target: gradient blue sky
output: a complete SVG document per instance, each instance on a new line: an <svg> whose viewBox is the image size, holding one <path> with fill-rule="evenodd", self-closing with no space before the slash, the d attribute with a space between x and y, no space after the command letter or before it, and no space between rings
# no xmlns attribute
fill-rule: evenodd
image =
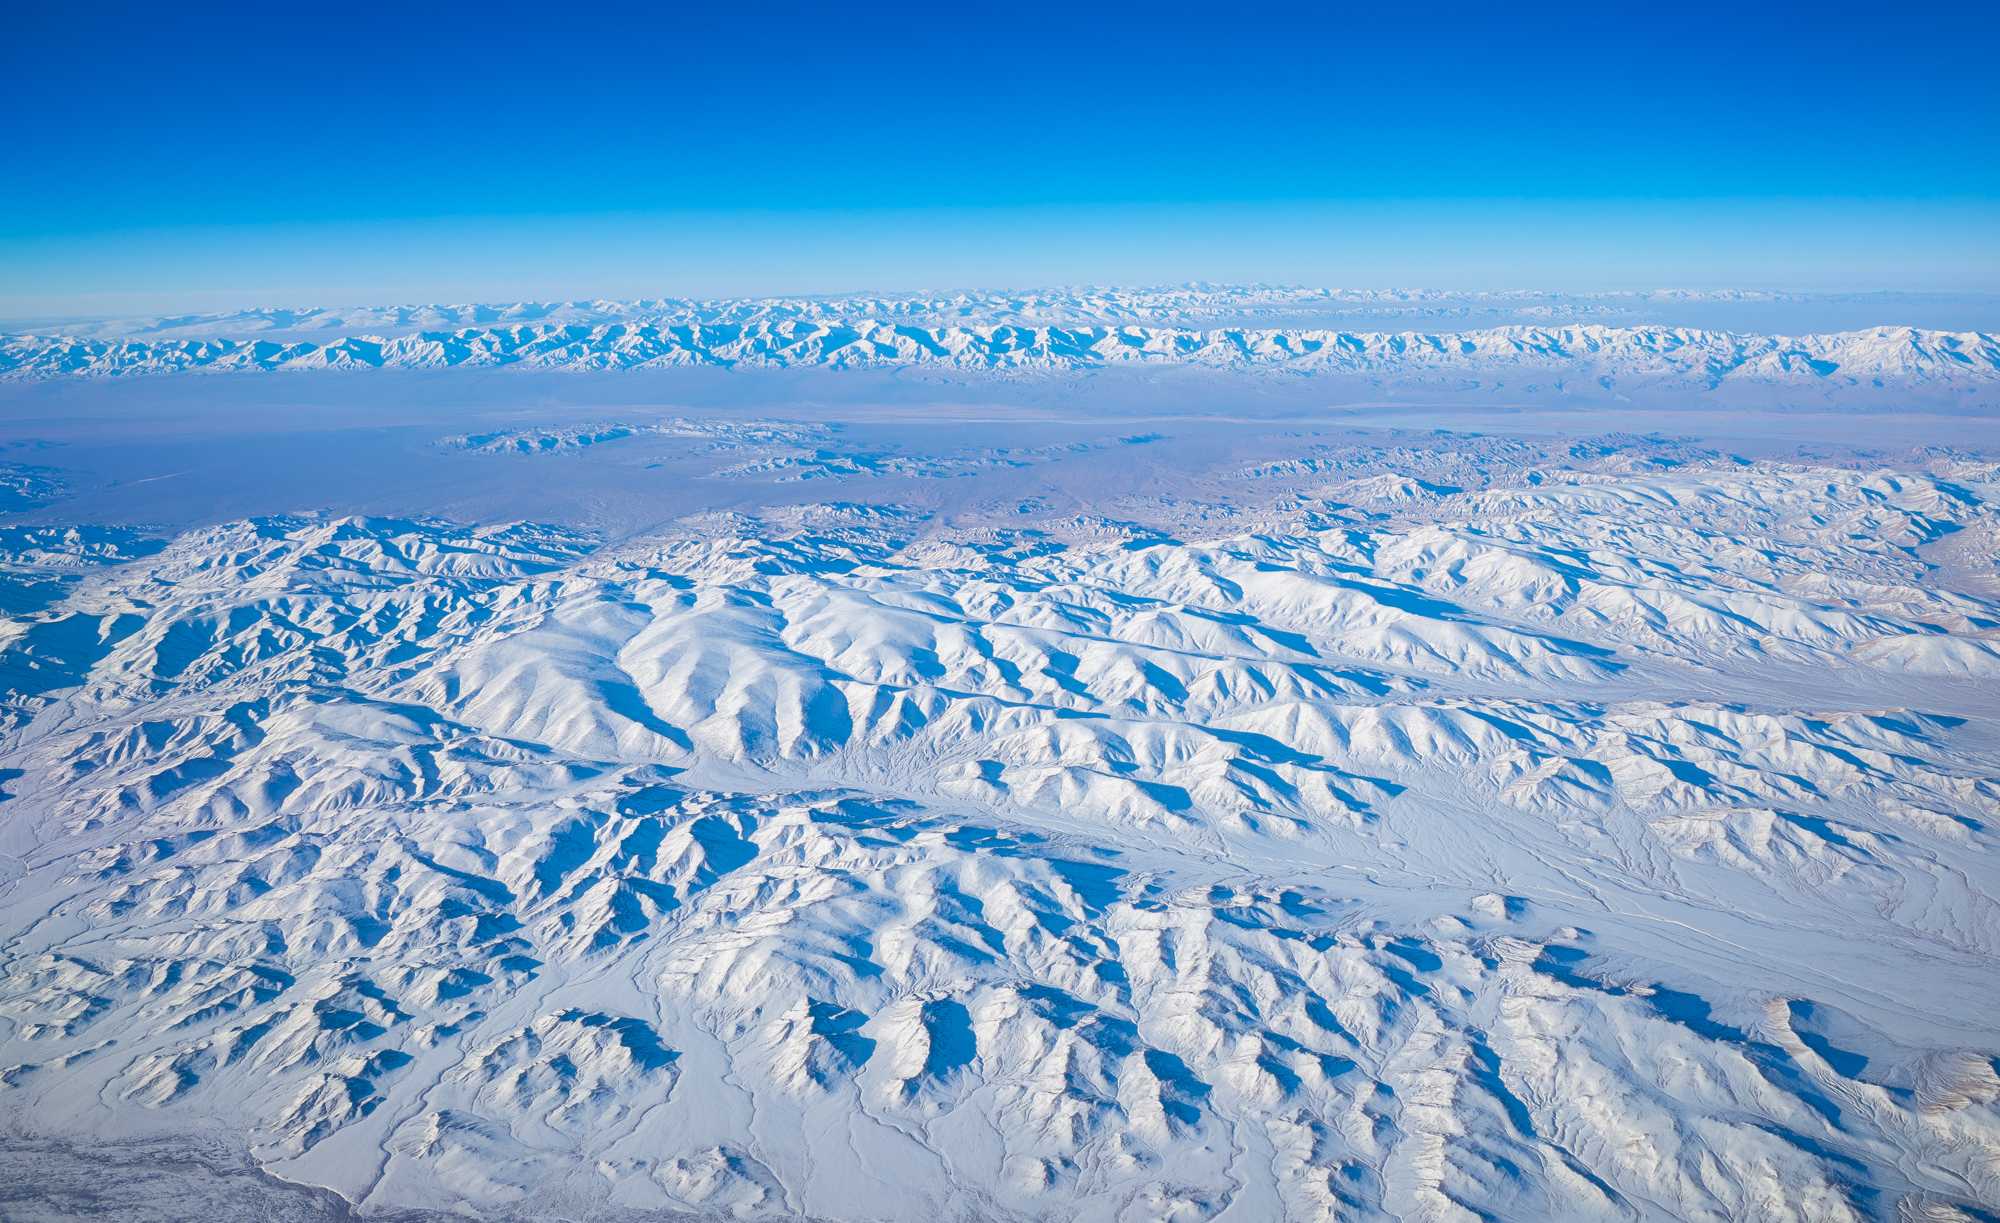
<svg viewBox="0 0 2000 1223"><path fill-rule="evenodd" d="M1720 286L2000 290L2000 5L1268 6L741 6L694 11L664 6L63 6L15 0L0 38L0 96L10 117L0 151L0 313L88 313L278 302L763 293L1098 281L1263 280L1349 285L1590 288Z"/></svg>

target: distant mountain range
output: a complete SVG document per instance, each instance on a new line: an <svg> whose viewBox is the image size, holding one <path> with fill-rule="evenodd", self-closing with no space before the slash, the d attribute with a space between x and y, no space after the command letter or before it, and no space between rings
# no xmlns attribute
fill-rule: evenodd
<svg viewBox="0 0 2000 1223"><path fill-rule="evenodd" d="M1507 375L1556 380L1591 379L1607 389L1624 382L1667 383L1713 388L1728 382L1941 385L1946 389L1984 389L2000 383L2000 338L1985 332L1942 332L1903 327L1792 337L1738 334L1675 328L1512 327L1450 333L1118 326L932 326L876 320L801 320L742 323L515 324L288 342L250 338L107 340L54 336L0 336L0 376L13 379L232 371L515 366L559 370L627 369L670 366L795 367L934 366L964 370L1063 371L1126 365L1174 365L1368 376Z"/></svg>
<svg viewBox="0 0 2000 1223"><path fill-rule="evenodd" d="M1067 372L1126 366L1172 366L1319 375L1464 391L1624 392L1641 389L1707 390L1739 385L1876 396L1923 389L1931 399L1983 395L2000 383L2000 341L1994 333L1895 326L1792 335L1672 326L1590 322L1445 330L1371 330L1322 325L1327 320L1399 310L1459 317L1504 308L1514 314L1637 316L1643 303L1782 303L1780 294L1461 294L1194 286L1162 289L702 301L679 299L253 311L93 323L57 333L0 334L0 379L27 380L188 372L519 367L544 370L611 370L685 366L874 368L927 367L950 371Z"/></svg>
<svg viewBox="0 0 2000 1223"><path fill-rule="evenodd" d="M1340 330L1455 330L1510 325L1690 326L1708 329L1796 334L1896 324L1951 330L1991 329L2000 317L2000 294L1867 293L1801 293L1749 290L1662 290L1631 292L1476 291L1192 285L1137 288L1101 287L721 299L665 298L264 308L144 317L0 321L0 332L116 339L250 337L322 340L345 335L391 335L517 325L676 324L756 324L805 320L852 323L858 320L943 326L1130 324L1179 327L1318 328Z"/></svg>

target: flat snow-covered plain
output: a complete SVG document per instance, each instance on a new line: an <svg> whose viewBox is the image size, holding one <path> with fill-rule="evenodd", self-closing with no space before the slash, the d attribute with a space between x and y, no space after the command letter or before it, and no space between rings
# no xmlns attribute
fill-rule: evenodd
<svg viewBox="0 0 2000 1223"><path fill-rule="evenodd" d="M224 316L69 326L66 370L46 334L12 337L0 408L0 1210L6 1218L1201 1219L1992 1219L2000 1208L2000 369L1988 331L1674 332L1673 308L1853 311L1882 302L1489 300L1451 310L1573 309L1567 340L1430 330L1424 342L1295 340L1343 309L1454 319L1437 300L1208 289L786 303L583 303ZM233 351L436 328L582 328L575 359L297 372L301 360L153 361L221 335ZM817 337L782 361L592 362L606 331L704 325ZM1036 360L961 360L926 348L953 326ZM862 314L916 347L848 360ZM1172 341L1254 325L1260 341Z"/></svg>

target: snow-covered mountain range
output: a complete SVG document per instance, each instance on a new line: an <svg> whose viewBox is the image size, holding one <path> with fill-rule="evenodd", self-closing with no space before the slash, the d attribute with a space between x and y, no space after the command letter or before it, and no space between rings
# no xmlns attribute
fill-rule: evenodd
<svg viewBox="0 0 2000 1223"><path fill-rule="evenodd" d="M1901 323L1938 328L1925 317L1992 318L2000 298L1990 294L1810 293L1737 290L1663 290L1639 292L1478 291L1314 288L1281 286L1194 284L1162 287L1085 287L1026 290L728 298L665 298L260 308L148 317L43 320L0 330L101 339L204 339L218 337L302 339L524 325L727 324L871 320L928 326L1143 325L1181 327L1309 327L1356 330L1461 330L1501 324L1695 325L1694 316L1803 319L1781 329L1792 333L1853 329L1810 321L1838 316L1862 325Z"/></svg>
<svg viewBox="0 0 2000 1223"><path fill-rule="evenodd" d="M1783 294L1472 295L1189 286L1162 290L1063 290L1032 293L704 301L660 300L256 311L97 323L66 332L0 335L0 378L17 380L185 372L513 367L552 370L597 370L695 366L750 368L932 368L961 371L1048 372L1154 366L1314 374L1413 384L1713 389L1731 385L1985 394L2000 384L2000 341L1992 333L1894 326L1788 336L1657 324L1606 323L1646 306L1688 301L1785 303ZM1462 318L1503 305L1522 315L1578 320L1455 330L1366 330L1337 326L1344 312L1402 310L1417 318Z"/></svg>
<svg viewBox="0 0 2000 1223"><path fill-rule="evenodd" d="M1751 462L1650 444L1445 442L1274 456L1235 478L1301 489L1286 516L1250 533L938 526L894 506L828 505L787 518L714 516L611 543L571 529L340 516L233 521L149 544L98 528L14 528L6 563L55 591L0 630L7 698L0 747L0 1113L96 1145L219 1132L246 1137L256 1166L380 1212L428 1208L524 1217L974 1219L1971 1219L2000 1198L1996 863L2000 600L1989 592L2000 468L1957 457L1899 469ZM471 435L452 443L516 472L560 468L639 437L598 428L539 442ZM1949 546L1971 575L1953 588L1935 580Z"/></svg>
<svg viewBox="0 0 2000 1223"><path fill-rule="evenodd" d="M934 326L867 320L800 322L529 324L293 342L254 339L106 340L36 336L0 336L0 377L15 378L244 371L518 366L533 369L590 370L685 366L754 367L936 367L965 370L1060 371L1122 366L1167 365L1375 377L1495 377L1714 387L1729 383L1931 386L1978 393L2000 388L2000 338L1982 332L1946 333L1903 327L1800 337L1756 336L1667 328L1515 327L1456 333L1366 333L1289 329L1197 329L1132 326Z"/></svg>
<svg viewBox="0 0 2000 1223"><path fill-rule="evenodd" d="M690 1221L1798 1220L1980 1223L2000 1206L2000 344L1991 332L1884 326L1784 335L1660 322L1653 310L1793 310L1783 299L1361 294L1190 286L1185 289L286 311L111 322L0 341L0 1217Z"/></svg>

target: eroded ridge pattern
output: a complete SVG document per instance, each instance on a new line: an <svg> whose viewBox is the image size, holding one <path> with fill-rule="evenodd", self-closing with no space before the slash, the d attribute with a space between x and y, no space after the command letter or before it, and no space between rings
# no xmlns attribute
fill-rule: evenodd
<svg viewBox="0 0 2000 1223"><path fill-rule="evenodd" d="M1994 564L2000 470L1965 458L1879 469L1688 456L1613 472L1549 463L1474 484L1329 452L1243 478L1303 480L1291 515L1250 533L966 530L897 514L741 522L612 541L558 528L336 517L245 520L148 545L83 529L6 537L14 568L46 579L0 630L0 1110L15 1128L108 1139L232 1131L267 1171L377 1209L665 1211L836 1219L1979 1219L2000 1202L2000 924L1993 853L2000 808L2000 608Z"/></svg>

